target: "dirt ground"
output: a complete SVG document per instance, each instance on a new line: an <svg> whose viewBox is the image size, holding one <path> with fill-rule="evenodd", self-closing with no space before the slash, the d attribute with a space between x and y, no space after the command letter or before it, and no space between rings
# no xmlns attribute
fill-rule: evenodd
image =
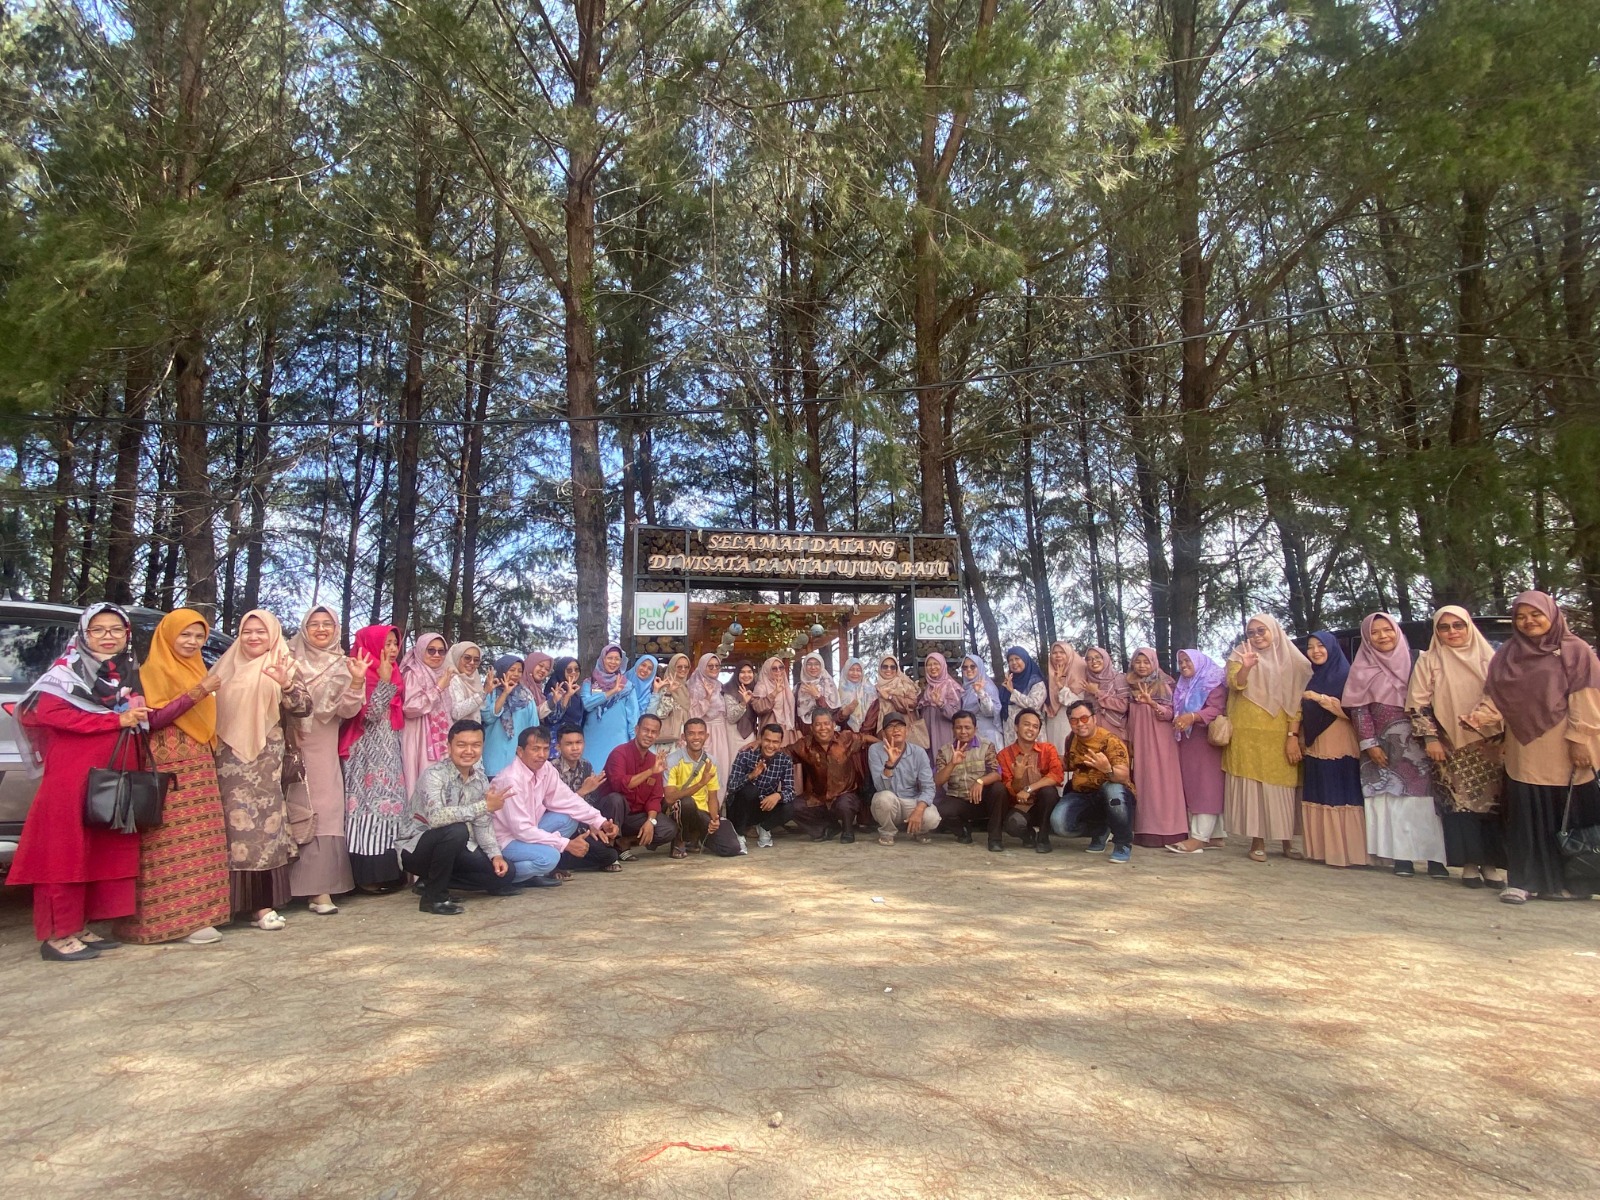
<svg viewBox="0 0 1600 1200"><path fill-rule="evenodd" d="M465 917L423 917L409 894L352 900L329 919L292 907L285 932L232 929L218 946L129 947L87 965L40 962L19 888L0 898L0 1103L5 1135L0 1194L21 1197L348 1197L370 1200L518 1197L1086 1197L1579 1196L1600 1194L1599 903L1534 903L1517 910L1457 884L1282 861L1250 864L1240 846L1189 859L1141 849L1127 868L1061 841L1052 855L953 844L820 846L783 838L741 860L648 858L625 871L501 900L469 896Z"/></svg>

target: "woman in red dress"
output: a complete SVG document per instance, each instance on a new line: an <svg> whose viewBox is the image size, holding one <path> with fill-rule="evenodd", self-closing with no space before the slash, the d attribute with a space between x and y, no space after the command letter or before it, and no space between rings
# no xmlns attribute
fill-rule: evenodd
<svg viewBox="0 0 1600 1200"><path fill-rule="evenodd" d="M133 914L140 842L139 835L85 827L82 819L89 770L101 766L135 767L136 754L126 746L122 763L112 763L119 731L146 723L157 729L176 721L194 702L184 694L156 713L146 708L138 692L137 665L130 647L131 624L121 608L100 603L85 610L72 645L20 700L15 714L44 773L28 815L8 882L33 885L34 922L42 959L61 961L87 960L120 944L89 931L86 923Z"/></svg>

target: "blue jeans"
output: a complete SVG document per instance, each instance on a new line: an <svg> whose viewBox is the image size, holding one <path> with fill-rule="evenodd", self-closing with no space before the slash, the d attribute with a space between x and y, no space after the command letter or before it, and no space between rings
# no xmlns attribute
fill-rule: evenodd
<svg viewBox="0 0 1600 1200"><path fill-rule="evenodd" d="M1065 792L1064 797L1051 814L1050 827L1056 835L1097 837L1109 833L1114 846L1132 846L1134 801L1124 784L1109 781L1093 792Z"/></svg>
<svg viewBox="0 0 1600 1200"><path fill-rule="evenodd" d="M510 866L513 880L520 883L537 876L545 876L555 870L560 860L561 852L551 845L510 841L501 846L502 854ZM579 831L580 825L575 819L560 813L547 812L538 823L541 830L570 838Z"/></svg>

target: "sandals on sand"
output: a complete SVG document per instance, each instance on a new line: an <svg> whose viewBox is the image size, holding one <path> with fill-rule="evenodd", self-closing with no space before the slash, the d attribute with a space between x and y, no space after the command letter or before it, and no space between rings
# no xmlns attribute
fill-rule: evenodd
<svg viewBox="0 0 1600 1200"><path fill-rule="evenodd" d="M1252 861L1262 863L1267 862L1267 855L1265 849L1252 849L1249 853L1249 857Z"/></svg>

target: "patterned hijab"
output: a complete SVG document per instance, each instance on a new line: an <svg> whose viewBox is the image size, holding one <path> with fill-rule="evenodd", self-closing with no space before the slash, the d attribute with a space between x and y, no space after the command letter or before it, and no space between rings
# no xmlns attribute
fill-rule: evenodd
<svg viewBox="0 0 1600 1200"><path fill-rule="evenodd" d="M132 647L132 627L126 612L118 606L102 602L86 608L79 618L77 631L66 651L28 690L18 707L31 707L42 694L52 695L81 710L98 713L122 709L129 694L139 686L138 667ZM102 660L90 650L87 639L88 626L93 618L108 612L120 617L128 634L128 643L118 655Z"/></svg>
<svg viewBox="0 0 1600 1200"><path fill-rule="evenodd" d="M596 691L609 691L628 668L626 657L620 644L612 643L603 647L596 660L589 679ZM604 665L605 659L612 650L617 652L621 659L618 670L609 672Z"/></svg>
<svg viewBox="0 0 1600 1200"><path fill-rule="evenodd" d="M509 670L519 664L523 664L523 676L507 696L497 719L504 734L509 738L515 735L515 714L534 702L533 695L522 680L526 678L527 669L524 656L517 654L506 654L497 658L494 663L495 674L502 679Z"/></svg>
<svg viewBox="0 0 1600 1200"><path fill-rule="evenodd" d="M146 701L152 708L160 708L188 692L205 679L207 667L199 651L186 658L176 650L176 637L195 624L201 625L209 636L210 623L198 612L184 607L165 615L154 631L148 655L139 672ZM216 740L216 700L208 694L177 719L178 727L201 745L211 746Z"/></svg>
<svg viewBox="0 0 1600 1200"><path fill-rule="evenodd" d="M814 707L819 710L835 711L839 706L839 692L835 679L827 670L821 654L814 651L804 656L801 665L801 685L812 684L818 686L821 694ZM812 663L816 668L816 676L807 673Z"/></svg>

